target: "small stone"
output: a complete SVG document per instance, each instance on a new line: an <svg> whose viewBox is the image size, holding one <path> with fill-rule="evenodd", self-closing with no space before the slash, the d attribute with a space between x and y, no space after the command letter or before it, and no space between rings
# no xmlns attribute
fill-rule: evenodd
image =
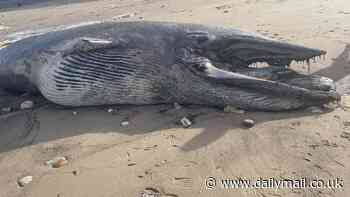
<svg viewBox="0 0 350 197"><path fill-rule="evenodd" d="M184 128L189 128L192 124L192 123L187 117L183 117L180 121L180 122Z"/></svg>
<svg viewBox="0 0 350 197"><path fill-rule="evenodd" d="M115 111L111 108L110 108L106 111L109 113L111 113Z"/></svg>
<svg viewBox="0 0 350 197"><path fill-rule="evenodd" d="M129 125L129 121L123 121L122 123L121 121L121 126L125 127Z"/></svg>
<svg viewBox="0 0 350 197"><path fill-rule="evenodd" d="M114 19L112 20L126 19L131 17L135 15L135 13L125 13L127 14L122 14L112 18Z"/></svg>
<svg viewBox="0 0 350 197"><path fill-rule="evenodd" d="M33 181L33 177L31 176L26 176L21 178L17 181L19 182L17 182L20 187L23 187L28 184L32 182Z"/></svg>
<svg viewBox="0 0 350 197"><path fill-rule="evenodd" d="M73 170L72 173L72 174L76 176L80 173L76 170Z"/></svg>
<svg viewBox="0 0 350 197"><path fill-rule="evenodd" d="M348 132L344 132L339 136L342 138L344 138L350 141L350 133Z"/></svg>
<svg viewBox="0 0 350 197"><path fill-rule="evenodd" d="M45 164L53 168L59 168L67 164L68 164L68 162L66 158L67 157L55 157L55 158L44 163L47 163Z"/></svg>
<svg viewBox="0 0 350 197"><path fill-rule="evenodd" d="M251 119L246 119L243 121L243 125L248 128L250 128L254 126L255 125L255 121Z"/></svg>
<svg viewBox="0 0 350 197"><path fill-rule="evenodd" d="M143 192L142 190L140 197L160 197L161 195L161 194L157 189L153 188L146 188Z"/></svg>
<svg viewBox="0 0 350 197"><path fill-rule="evenodd" d="M306 109L312 113L323 113L323 110L322 109L318 107L313 106Z"/></svg>
<svg viewBox="0 0 350 197"><path fill-rule="evenodd" d="M73 115L77 115L79 113L75 111L72 112Z"/></svg>
<svg viewBox="0 0 350 197"><path fill-rule="evenodd" d="M232 7L229 5L221 5L219 6L214 7L219 10L226 9L228 9Z"/></svg>
<svg viewBox="0 0 350 197"><path fill-rule="evenodd" d="M243 110L241 110L235 107L231 106L227 106L224 108L224 112L227 113L232 113L243 114L246 112Z"/></svg>
<svg viewBox="0 0 350 197"><path fill-rule="evenodd" d="M29 100L22 102L20 106L20 107L22 110L29 109L33 108L34 106L34 102Z"/></svg>

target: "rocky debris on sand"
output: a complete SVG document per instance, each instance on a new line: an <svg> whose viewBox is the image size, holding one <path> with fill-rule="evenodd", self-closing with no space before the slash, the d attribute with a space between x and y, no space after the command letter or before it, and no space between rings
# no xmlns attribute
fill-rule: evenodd
<svg viewBox="0 0 350 197"><path fill-rule="evenodd" d="M230 9L232 6L225 4L227 5L222 5L214 7L219 10L228 9Z"/></svg>
<svg viewBox="0 0 350 197"><path fill-rule="evenodd" d="M135 166L137 164L135 163L128 163L130 164L126 165L130 167L131 166Z"/></svg>
<svg viewBox="0 0 350 197"><path fill-rule="evenodd" d="M250 128L254 126L255 125L255 121L251 119L245 119L245 121L244 119L242 123L243 125L244 126L248 128Z"/></svg>
<svg viewBox="0 0 350 197"><path fill-rule="evenodd" d="M225 107L224 110L225 113L231 113L244 114L245 112L246 111L237 108L233 106L229 106L229 105Z"/></svg>
<svg viewBox="0 0 350 197"><path fill-rule="evenodd" d="M319 107L314 106L307 108L307 112L308 111L312 113L323 113L323 110Z"/></svg>
<svg viewBox="0 0 350 197"><path fill-rule="evenodd" d="M192 123L187 117L183 117L180 121L181 125L185 128L189 128L192 124Z"/></svg>
<svg viewBox="0 0 350 197"><path fill-rule="evenodd" d="M129 125L129 121L122 121L121 124L121 126L125 127Z"/></svg>
<svg viewBox="0 0 350 197"><path fill-rule="evenodd" d="M30 109L34 107L34 102L30 100L27 100L23 102L20 104L20 109L25 110L26 109Z"/></svg>
<svg viewBox="0 0 350 197"><path fill-rule="evenodd" d="M31 176L27 176L23 177L19 179L18 180L17 182L20 187L23 187L28 184L32 182L33 181L33 177Z"/></svg>
<svg viewBox="0 0 350 197"><path fill-rule="evenodd" d="M343 124L345 127L350 127L350 122L348 121L344 121Z"/></svg>
<svg viewBox="0 0 350 197"><path fill-rule="evenodd" d="M339 136L346 139L350 141L350 133L348 132L344 132Z"/></svg>
<svg viewBox="0 0 350 197"><path fill-rule="evenodd" d="M113 17L113 20L126 19L132 17L136 15L136 13L127 13L123 14Z"/></svg>
<svg viewBox="0 0 350 197"><path fill-rule="evenodd" d="M66 157L65 157L59 156L61 157L56 157L51 160L50 160L44 163L47 165L53 168L59 168L63 166L68 164L68 161Z"/></svg>
<svg viewBox="0 0 350 197"><path fill-rule="evenodd" d="M322 145L329 147L334 147L335 148L339 146L335 143L332 143L328 140L321 140Z"/></svg>
<svg viewBox="0 0 350 197"><path fill-rule="evenodd" d="M79 171L75 170L73 170L72 173L73 175L78 176L79 175Z"/></svg>
<svg viewBox="0 0 350 197"><path fill-rule="evenodd" d="M350 11L338 11L339 14L344 14L345 15L350 14Z"/></svg>
<svg viewBox="0 0 350 197"><path fill-rule="evenodd" d="M160 192L156 189L152 188L145 188L145 190L141 192L139 197L159 197L161 196Z"/></svg>

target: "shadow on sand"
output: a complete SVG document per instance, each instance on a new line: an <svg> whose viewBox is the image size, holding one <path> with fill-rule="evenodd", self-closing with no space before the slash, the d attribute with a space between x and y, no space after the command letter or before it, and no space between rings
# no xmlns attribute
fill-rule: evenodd
<svg viewBox="0 0 350 197"><path fill-rule="evenodd" d="M344 49L342 53L336 58L333 59L333 63L329 66L314 73L315 74L328 77L334 80L334 81L338 81L344 78L350 74L350 49L350 44L347 44Z"/></svg>
<svg viewBox="0 0 350 197"><path fill-rule="evenodd" d="M106 112L106 108L98 107L93 107L70 109L64 109L52 104L48 104L41 108L35 110L14 112L11 114L0 116L0 153L10 151L22 147L85 134L102 133L117 133L131 136L145 134L162 130L177 128L182 128L176 122L185 116L190 117L194 123L191 128L200 130L200 133L180 147L184 151L190 151L198 149L214 142L221 137L228 131L237 128L244 129L241 122L246 118L252 118L259 124L271 121L287 119L313 115L304 111L296 111L292 113L276 113L248 112L244 114L228 114L213 108L209 108L198 106L187 106L180 110L174 110L171 105L143 106L124 106L115 114ZM125 120L131 121L129 127L123 127L119 124ZM77 111L77 116L72 113L73 111Z"/></svg>

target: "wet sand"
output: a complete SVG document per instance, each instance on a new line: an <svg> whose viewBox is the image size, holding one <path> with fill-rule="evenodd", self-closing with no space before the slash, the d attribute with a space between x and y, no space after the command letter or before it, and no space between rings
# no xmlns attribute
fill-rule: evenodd
<svg viewBox="0 0 350 197"><path fill-rule="evenodd" d="M112 106L68 109L48 103L37 102L43 104L32 110L15 112L0 116L0 196L8 197L31 196L90 197L103 196L142 196L141 192L148 188L152 188L160 192L162 196L178 197L187 196L255 196L259 197L282 196L349 196L350 164L350 114L346 109L338 108L333 111L317 114L306 111L300 111L285 113L262 113L228 114L216 109L191 106L187 106L180 110L171 110L172 106ZM350 3L346 0L312 0L308 1L294 0L240 0L236 1L220 0L189 0L185 1L153 0L135 0L125 1L103 0L98 1L71 2L56 4L25 5L18 8L0 9L0 38L10 33L97 20L148 20L186 22L228 26L261 33L267 36L312 47L324 49L328 52L326 59L311 64L311 72L321 74L337 80L339 92L350 93L349 79L350 69ZM205 181L207 177L236 179L240 177L255 179L259 177L280 179L284 178L295 179L305 177L325 180L339 178L344 179L344 187L340 189L315 189L311 188L295 189L223 189L219 186L213 190L206 190ZM68 165L55 169L48 167L44 162L58 156L68 157ZM193 117L195 122L191 128L185 130L174 122L185 115ZM33 182L20 189L17 184L17 179L28 175L33 176ZM257 123L253 128L247 129L242 127L241 122L246 118L254 119ZM292 68L307 73L307 65L293 64ZM120 123L126 119L131 123L123 128ZM108 108L119 109L114 113L107 113ZM26 98L17 98L17 103Z"/></svg>

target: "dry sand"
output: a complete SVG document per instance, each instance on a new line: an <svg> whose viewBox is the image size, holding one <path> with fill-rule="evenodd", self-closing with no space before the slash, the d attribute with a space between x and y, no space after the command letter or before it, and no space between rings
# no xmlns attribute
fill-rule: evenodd
<svg viewBox="0 0 350 197"><path fill-rule="evenodd" d="M349 112L341 108L322 114L315 114L302 111L286 113L262 113L226 114L219 110L199 107L189 107L176 111L164 111L173 106L118 107L118 113L106 113L107 107L66 109L50 104L45 104L33 110L16 112L0 116L0 197L31 196L90 197L138 197L145 188L152 188L159 191L162 196L176 197L209 196L253 196L264 197L295 196L350 196L350 139ZM118 21L133 20L149 20L186 22L230 26L257 32L278 39L328 50L327 58L312 64L312 71L332 78L336 80L342 93L350 93L349 85L350 63L350 4L348 0L238 0L234 1L222 0L175 0L103 0L99 1L53 1L35 4L28 3L18 8L10 4L6 5L7 9L0 9L0 36L15 32L96 20L114 19ZM219 184L219 178L229 178L234 179L239 177L254 178L260 177L281 179L286 178L294 179L302 177L326 179L340 178L344 180L344 187L340 189L314 189L310 188L296 189L222 189ZM57 156L67 156L69 164L54 170L43 163ZM195 117L194 125L188 130L174 124L176 120L186 114ZM218 181L218 188L208 191L204 185L206 177L216 177ZM33 182L20 189L17 184L17 179L27 175L33 176ZM258 123L251 129L243 129L240 122L246 118L252 118ZM295 69L305 72L305 65L292 65ZM130 125L121 128L120 123L126 119L130 121Z"/></svg>

